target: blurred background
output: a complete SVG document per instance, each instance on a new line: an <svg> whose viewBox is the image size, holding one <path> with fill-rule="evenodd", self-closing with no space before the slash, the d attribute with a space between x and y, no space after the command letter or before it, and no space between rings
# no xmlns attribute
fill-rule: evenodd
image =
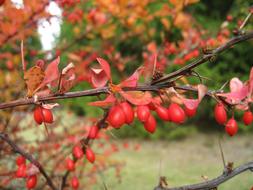
<svg viewBox="0 0 253 190"><path fill-rule="evenodd" d="M26 96L26 88L23 79L20 51L20 41L24 40L24 47L25 59L28 64L28 68L36 64L38 60L43 59L48 64L59 55L61 60L59 67L63 68L70 62L74 62L76 75L75 86L69 91L78 91L92 88L90 81L90 67L97 65L96 58L101 56L111 64L113 82L117 84L131 74L141 65L148 67L154 59L154 54L158 55L157 71L168 73L188 64L202 54L203 49L212 49L224 43L233 36L233 30L239 27L249 12L249 7L253 5L253 0L229 0L225 1L215 0L210 1L206 0L102 0L4 0L0 8L0 102L5 102L21 98ZM239 125L239 134L232 138L228 137L224 131L224 127L217 124L214 119L213 110L216 102L207 97L201 102L197 111L197 115L188 119L182 126L157 120L159 129L152 135L146 132L141 123L136 120L132 125L116 130L105 131L106 138L94 143L97 148L109 142L110 146L110 161L105 160L106 152L97 150L101 163L105 162L122 166L116 168L110 165L104 171L96 170L96 175L91 177L91 181L84 181L82 186L88 189L103 189L103 183L110 189L151 189L158 184L159 175L166 176L170 186L176 186L204 181L204 178L212 178L221 174L223 167L218 142L221 138L226 161L235 162L235 166L250 161L253 157L252 126L246 126L240 121L244 112L236 112L235 117ZM55 123L49 129L57 140L52 145L59 144L59 135L65 136L68 142L64 143L57 151L61 152L71 148L71 144L81 138L96 119L102 117L103 111L99 108L88 106L89 102L96 101L98 97L85 97L58 101L60 107L54 109ZM195 70L202 76L207 77L202 81L210 89L219 89L233 77L237 77L244 81L248 80L252 62L253 42L249 41L240 44L211 61L201 65ZM39 157L46 160L46 154L38 153L41 142L45 142L45 135L44 128L36 126L32 118L32 105L5 110L0 110L0 130L10 134L18 141ZM245 173L222 185L219 189L236 189L249 190L253 183L252 173ZM199 84L199 79L195 77L186 77L177 82L184 84ZM252 17L244 31L253 29ZM1 171L14 166L10 164L1 166ZM7 163L8 157L2 157L2 163ZM14 187L18 182L11 182L9 186ZM143 75L141 82L149 82ZM229 91L229 84L224 88ZM186 94L192 97L196 94ZM229 118L233 114L229 111ZM93 184L86 187L87 183Z"/></svg>

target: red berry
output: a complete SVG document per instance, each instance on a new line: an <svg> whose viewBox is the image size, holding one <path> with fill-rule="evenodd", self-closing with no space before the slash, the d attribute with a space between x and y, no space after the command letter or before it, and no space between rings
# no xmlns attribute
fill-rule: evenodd
<svg viewBox="0 0 253 190"><path fill-rule="evenodd" d="M26 177L26 165L22 164L24 165L20 165L17 170L15 175L16 175L17 178L22 178Z"/></svg>
<svg viewBox="0 0 253 190"><path fill-rule="evenodd" d="M215 118L217 122L221 125L225 124L227 120L227 114L223 104L216 104L214 112Z"/></svg>
<svg viewBox="0 0 253 190"><path fill-rule="evenodd" d="M226 125L225 129L228 135L229 134L231 136L233 136L237 133L238 129L238 127L237 122L233 119L235 118L230 118L232 119L229 119Z"/></svg>
<svg viewBox="0 0 253 190"><path fill-rule="evenodd" d="M75 164L73 160L69 158L68 157L65 161L66 169L70 171L76 170L75 169Z"/></svg>
<svg viewBox="0 0 253 190"><path fill-rule="evenodd" d="M40 125L42 122L49 123L53 123L53 115L51 110L50 110L39 106L35 108L34 113L34 119L36 122L36 123Z"/></svg>
<svg viewBox="0 0 253 190"><path fill-rule="evenodd" d="M198 108L194 109L190 109L186 107L185 106L184 112L185 110L185 114L189 117L192 117L196 115L197 109Z"/></svg>
<svg viewBox="0 0 253 190"><path fill-rule="evenodd" d="M79 185L79 181L77 177L75 175L71 180L71 185L73 189L78 189Z"/></svg>
<svg viewBox="0 0 253 190"><path fill-rule="evenodd" d="M74 145L72 152L75 158L79 159L83 157L84 154L82 148L80 146L76 145L75 147Z"/></svg>
<svg viewBox="0 0 253 190"><path fill-rule="evenodd" d="M156 112L159 117L160 118L165 121L169 121L170 120L169 115L168 109L164 108L166 107L161 106L157 106L155 112L156 110Z"/></svg>
<svg viewBox="0 0 253 190"><path fill-rule="evenodd" d="M26 164L26 160L25 157L21 156L18 156L16 159L16 163L18 166L25 165Z"/></svg>
<svg viewBox="0 0 253 190"><path fill-rule="evenodd" d="M111 108L108 115L107 119L111 126L115 128L119 128L124 124L126 120L125 115L122 108L118 105L112 107Z"/></svg>
<svg viewBox="0 0 253 190"><path fill-rule="evenodd" d="M134 112L131 106L128 102L122 102L120 105L125 115L125 119L127 124L131 124L133 122L134 118Z"/></svg>
<svg viewBox="0 0 253 190"><path fill-rule="evenodd" d="M44 108L42 108L43 116L43 121L46 123L53 123L53 115L51 110Z"/></svg>
<svg viewBox="0 0 253 190"><path fill-rule="evenodd" d="M43 121L43 117L42 108L39 106L35 108L34 113L34 119L36 122L36 123L40 125Z"/></svg>
<svg viewBox="0 0 253 190"><path fill-rule="evenodd" d="M232 15L227 15L226 20L230 22L230 21L234 20L233 19Z"/></svg>
<svg viewBox="0 0 253 190"><path fill-rule="evenodd" d="M245 113L244 111L243 120L244 124L246 125L250 125L251 124L253 120L253 116L252 112L248 111L246 111Z"/></svg>
<svg viewBox="0 0 253 190"><path fill-rule="evenodd" d="M35 175L31 175L33 176L29 176L26 181L26 185L27 189L31 189L35 187L37 183L37 176Z"/></svg>
<svg viewBox="0 0 253 190"><path fill-rule="evenodd" d="M97 125L94 125L91 127L90 128L88 136L90 139L95 139L97 136L99 129Z"/></svg>
<svg viewBox="0 0 253 190"><path fill-rule="evenodd" d="M92 148L91 150L88 146L86 149L86 157L89 162L93 163L95 160L95 155L93 151L92 152Z"/></svg>
<svg viewBox="0 0 253 190"><path fill-rule="evenodd" d="M142 122L146 122L148 119L150 115L150 110L148 106L144 105L139 105L141 106L137 106L137 115L138 119Z"/></svg>
<svg viewBox="0 0 253 190"><path fill-rule="evenodd" d="M79 185L79 181L77 177L75 175L71 180L71 185L73 189L78 189Z"/></svg>
<svg viewBox="0 0 253 190"><path fill-rule="evenodd" d="M184 122L185 120L185 113L183 109L177 104L176 103L172 103L169 107L168 110L171 121L175 123L180 124Z"/></svg>
<svg viewBox="0 0 253 190"><path fill-rule="evenodd" d="M150 133L154 133L156 129L156 121L153 115L151 114L150 114L148 119L147 120L144 124L144 128Z"/></svg>

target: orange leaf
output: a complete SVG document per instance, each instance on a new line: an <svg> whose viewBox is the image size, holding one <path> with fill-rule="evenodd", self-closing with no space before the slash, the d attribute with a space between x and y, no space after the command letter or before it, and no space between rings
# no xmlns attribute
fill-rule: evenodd
<svg viewBox="0 0 253 190"><path fill-rule="evenodd" d="M24 74L24 78L27 88L27 96L29 97L33 96L35 92L36 92L38 88L41 84L45 77L45 73L44 72L41 68L42 67L34 66L27 71L26 70Z"/></svg>

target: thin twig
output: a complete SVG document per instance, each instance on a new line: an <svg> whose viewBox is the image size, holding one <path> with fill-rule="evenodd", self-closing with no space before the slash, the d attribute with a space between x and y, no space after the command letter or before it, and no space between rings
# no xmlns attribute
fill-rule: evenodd
<svg viewBox="0 0 253 190"><path fill-rule="evenodd" d="M236 44L241 42L246 41L253 38L253 31L250 31L250 32L237 36L229 40L229 41L213 50L211 52L207 54L203 54L203 56L202 57L187 65L178 70L167 75L157 80L152 81L152 84L156 84L164 82L174 78L178 76L184 75L191 71L194 68L202 64L219 54L232 47Z"/></svg>
<svg viewBox="0 0 253 190"><path fill-rule="evenodd" d="M26 152L15 143L15 142L11 140L7 134L1 133L0 134L0 138L11 146L12 150L17 153L21 155L31 162L34 165L38 168L40 172L45 178L49 187L53 190L57 190L56 186L53 183L51 179L46 172L41 164L30 154Z"/></svg>

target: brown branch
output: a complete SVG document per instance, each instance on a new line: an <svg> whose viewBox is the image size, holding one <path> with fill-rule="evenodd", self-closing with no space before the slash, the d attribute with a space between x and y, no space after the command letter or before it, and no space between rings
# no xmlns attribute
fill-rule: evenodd
<svg viewBox="0 0 253 190"><path fill-rule="evenodd" d="M92 89L82 91L70 92L64 93L66 94L51 95L38 97L35 102L34 98L25 98L5 103L0 104L0 109L12 108L13 107L26 105L35 104L38 102L49 101L63 99L75 98L87 96L94 96L102 94L106 94L110 93L109 87L104 87L100 88ZM161 89L169 88L170 87L174 87L175 89L187 91L197 92L197 89L190 86L174 86L174 84L168 83L170 84L166 84L146 85L142 85L135 87L127 87L122 89L122 90L127 91L151 91L156 92L160 90ZM206 95L211 96L211 97L215 94L221 92L219 91L213 91L209 90Z"/></svg>
<svg viewBox="0 0 253 190"><path fill-rule="evenodd" d="M14 142L10 139L8 135L3 133L0 133L0 139L1 139L10 145L13 151L17 153L18 153L23 156L39 169L40 173L44 176L47 182L48 186L53 190L57 190L57 189L48 175L41 164L30 154L26 152L21 148Z"/></svg>
<svg viewBox="0 0 253 190"><path fill-rule="evenodd" d="M224 173L216 178L200 183L191 185L187 185L179 187L170 188L158 186L153 189L156 190L213 190L219 186L219 185L236 176L244 172L249 171L247 170L253 171L253 162L249 162L249 163L244 164L236 168L229 173Z"/></svg>

